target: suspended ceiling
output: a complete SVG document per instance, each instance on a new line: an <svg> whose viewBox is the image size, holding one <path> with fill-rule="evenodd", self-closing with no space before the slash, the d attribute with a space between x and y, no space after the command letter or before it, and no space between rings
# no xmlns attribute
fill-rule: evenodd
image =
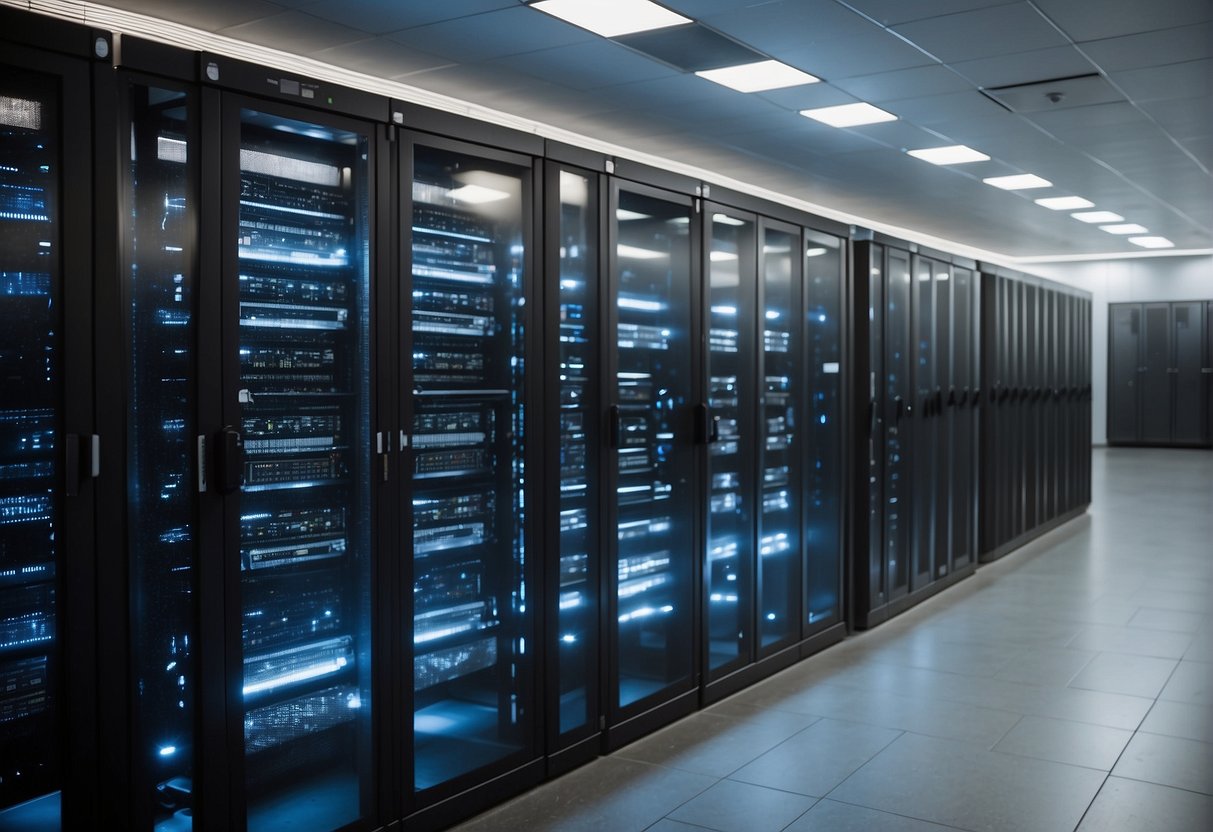
<svg viewBox="0 0 1213 832"><path fill-rule="evenodd" d="M1039 197L1077 195L1171 240L1177 250L1213 249L1213 2L1194 0L661 0L666 5L736 43L822 78L824 82L751 95L725 88L615 40L609 40L508 0L109 0L106 6L156 17L444 95L703 169L875 223L962 244L1006 257L1142 253L1122 238L1033 203ZM867 101L899 117L897 121L846 129L828 127L798 115L800 109ZM989 161L940 168L906 155L905 149L965 144L991 156ZM982 90L1091 75L1055 103L1031 88L1004 106ZM1026 171L1053 182L1049 189L1007 192L982 183L982 178ZM86 21L91 4L4 1L16 6L76 8Z"/></svg>

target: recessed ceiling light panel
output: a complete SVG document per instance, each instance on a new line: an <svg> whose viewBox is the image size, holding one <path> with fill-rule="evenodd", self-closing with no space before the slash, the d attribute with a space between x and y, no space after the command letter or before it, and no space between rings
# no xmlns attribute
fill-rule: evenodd
<svg viewBox="0 0 1213 832"><path fill-rule="evenodd" d="M946 165L959 164L990 160L989 156L981 152L963 145L955 145L912 150L906 151L909 155L936 165Z"/></svg>
<svg viewBox="0 0 1213 832"><path fill-rule="evenodd" d="M695 72L698 76L733 89L748 93L815 83L821 79L776 60L768 60L734 66Z"/></svg>
<svg viewBox="0 0 1213 832"><path fill-rule="evenodd" d="M1100 226L1101 230L1111 234L1121 235L1136 234L1144 234L1148 232L1148 229L1138 224L1128 223L1126 224L1105 225Z"/></svg>
<svg viewBox="0 0 1213 832"><path fill-rule="evenodd" d="M1050 187L1053 183L1033 174L1014 175L985 178L983 182L998 188L1006 190L1018 190Z"/></svg>
<svg viewBox="0 0 1213 832"><path fill-rule="evenodd" d="M1142 236L1140 237L1130 237L1129 242L1144 248L1153 249L1170 248L1175 245L1165 237L1157 236Z"/></svg>
<svg viewBox="0 0 1213 832"><path fill-rule="evenodd" d="M1094 203L1081 197L1073 196L1067 196L1063 197L1055 197L1036 199L1036 204L1054 210L1069 210L1094 207Z"/></svg>
<svg viewBox="0 0 1213 832"><path fill-rule="evenodd" d="M612 37L691 23L691 19L646 0L540 0L529 5L533 8L605 37Z"/></svg>
<svg viewBox="0 0 1213 832"><path fill-rule="evenodd" d="M1110 211L1093 211L1091 212L1082 212L1071 214L1073 218L1085 223L1116 223L1125 220L1122 216Z"/></svg>
<svg viewBox="0 0 1213 832"><path fill-rule="evenodd" d="M799 111L801 115L838 128L858 126L897 120L896 116L867 103L860 102L851 104L803 110Z"/></svg>

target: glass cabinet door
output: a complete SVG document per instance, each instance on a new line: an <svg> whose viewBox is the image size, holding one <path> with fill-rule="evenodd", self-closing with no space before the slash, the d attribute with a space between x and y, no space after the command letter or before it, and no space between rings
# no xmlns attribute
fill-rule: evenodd
<svg viewBox="0 0 1213 832"><path fill-rule="evenodd" d="M192 829L194 738L197 675L195 671L195 518L196 470L194 465L195 409L195 244L197 219L193 105L185 92L131 82L125 89L129 129L122 131L129 141L123 187L125 304L127 315L129 412L127 422L127 541L129 566L137 791L136 828L164 830Z"/></svg>
<svg viewBox="0 0 1213 832"><path fill-rule="evenodd" d="M911 564L912 500L912 462L914 402L912 372L912 325L911 308L913 284L908 254L897 249L888 248L885 279L883 400L885 416L883 514L884 540L888 577L889 600L905 594L909 588Z"/></svg>
<svg viewBox="0 0 1213 832"><path fill-rule="evenodd" d="M60 463L63 404L62 303L59 108L56 79L27 75L0 65L0 376L4 379L0 400L0 827L46 831L60 829L61 745L62 676L58 627L62 560L57 531L61 531L62 517L59 495L64 476Z"/></svg>
<svg viewBox="0 0 1213 832"><path fill-rule="evenodd" d="M806 629L840 615L842 537L843 439L841 419L842 395L842 288L843 250L840 238L809 231L805 235L807 375L810 400L807 408L809 445L805 517L806 539L806 606L803 623Z"/></svg>
<svg viewBox="0 0 1213 832"><path fill-rule="evenodd" d="M693 623L694 499L692 423L691 275L692 253L690 226L693 217L690 201L676 201L621 187L617 191L612 259L617 383L610 421L617 471L617 541L615 557L613 662L618 676L612 680L615 708L624 709L676 686L689 684L695 668Z"/></svg>
<svg viewBox="0 0 1213 832"><path fill-rule="evenodd" d="M244 767L249 830L328 830L352 823L370 811L371 610L369 276L369 148L366 134L243 108L239 113L238 263L240 428L244 454L239 510Z"/></svg>
<svg viewBox="0 0 1213 832"><path fill-rule="evenodd" d="M931 582L934 558L934 523L935 501L933 497L937 485L935 455L936 434L935 393L938 359L935 347L935 314L933 268L930 260L914 255L912 259L916 301L913 318L914 348L915 428L913 434L914 461L913 466L914 486L912 490L913 521L912 525L913 557L911 592L920 589Z"/></svg>
<svg viewBox="0 0 1213 832"><path fill-rule="evenodd" d="M801 567L803 555L800 517L803 497L801 456L806 432L801 422L801 401L804 367L799 310L801 306L801 277L799 230L772 226L764 220L760 250L762 351L761 355L758 472L760 486L757 503L758 525L758 620L761 651L770 652L796 640L800 634Z"/></svg>
<svg viewBox="0 0 1213 832"><path fill-rule="evenodd" d="M753 626L754 538L752 404L756 395L754 368L755 262L755 225L754 220L716 211L711 217L707 289L708 350L706 356L707 400L711 422L708 434L708 499L705 568L708 597L705 609L709 679L750 660L754 638Z"/></svg>
<svg viewBox="0 0 1213 832"><path fill-rule="evenodd" d="M413 789L418 792L441 786L531 748L534 723L531 652L535 613L529 591L525 450L527 439L526 313L532 180L530 167L418 143L413 147L411 195L411 291L405 292L411 341L411 569L412 739Z"/></svg>
<svg viewBox="0 0 1213 832"><path fill-rule="evenodd" d="M558 423L560 440L558 470L558 529L559 541L555 641L550 647L558 667L559 735L588 726L598 711L596 700L598 672L599 501L598 449L600 441L597 382L599 378L598 273L598 182L588 175L561 170L559 174L558 263L557 299L558 313Z"/></svg>

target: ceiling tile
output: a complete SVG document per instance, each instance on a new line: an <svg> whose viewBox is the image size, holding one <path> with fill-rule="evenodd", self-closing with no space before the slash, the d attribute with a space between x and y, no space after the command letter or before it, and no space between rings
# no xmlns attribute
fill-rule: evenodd
<svg viewBox="0 0 1213 832"><path fill-rule="evenodd" d="M320 50L365 39L367 34L358 30L340 25L297 11L287 11L274 15L223 29L219 33L239 40L266 45L284 51L300 55L309 55Z"/></svg>
<svg viewBox="0 0 1213 832"><path fill-rule="evenodd" d="M1213 135L1213 99L1207 97L1196 99L1176 99L1146 102L1141 108L1157 121L1161 127L1173 136L1180 139Z"/></svg>
<svg viewBox="0 0 1213 832"><path fill-rule="evenodd" d="M1058 47L1006 54L953 63L951 67L974 84L986 88L1029 83L1059 78L1078 76L1096 72L1097 68L1075 48L1069 45Z"/></svg>
<svg viewBox="0 0 1213 832"><path fill-rule="evenodd" d="M1133 103L1157 100L1197 98L1207 100L1210 95L1210 79L1213 75L1213 58L1113 73L1111 80L1119 86Z"/></svg>
<svg viewBox="0 0 1213 832"><path fill-rule="evenodd" d="M1213 5L1206 0L1151 0L1147 3L1140 0L1099 0L1094 4L1072 0L1035 0L1037 6L1073 40L1079 42L1109 38L1193 24L1208 22L1213 14Z"/></svg>
<svg viewBox="0 0 1213 832"><path fill-rule="evenodd" d="M415 49L407 48L396 42L383 38L370 38L315 52L308 56L320 61L382 78L395 78L451 64L449 60Z"/></svg>
<svg viewBox="0 0 1213 832"><path fill-rule="evenodd" d="M948 63L998 55L1067 45L1065 38L1027 2L1015 3L908 23L895 27L895 31L942 61Z"/></svg>
<svg viewBox="0 0 1213 832"><path fill-rule="evenodd" d="M887 122L850 128L854 132L879 142L895 151L899 152L903 149L915 149L938 146L953 143L933 132L926 130L901 120L894 122ZM928 164L915 158L917 164Z"/></svg>
<svg viewBox="0 0 1213 832"><path fill-rule="evenodd" d="M759 50L768 52L773 49L785 49L801 45L811 45L834 39L866 36L879 30L877 26L833 0L777 0L756 6L737 8L732 11L703 18L705 23Z"/></svg>
<svg viewBox="0 0 1213 832"><path fill-rule="evenodd" d="M106 4L208 31L216 31L282 12L288 5L284 2L267 2L263 0L210 0L204 3L183 3L178 0L120 0Z"/></svg>
<svg viewBox="0 0 1213 832"><path fill-rule="evenodd" d="M857 98L829 84L820 83L764 92L757 95L784 108L795 111L806 109L855 103Z"/></svg>
<svg viewBox="0 0 1213 832"><path fill-rule="evenodd" d="M1012 0L848 0L849 4L865 14L885 25L891 25L1005 4Z"/></svg>
<svg viewBox="0 0 1213 832"><path fill-rule="evenodd" d="M834 39L827 35L814 39L804 39L786 47L769 48L761 44L754 45L776 58L828 81L834 78L844 78L936 64L934 60L917 48L886 31L873 27L872 33L863 36Z"/></svg>
<svg viewBox="0 0 1213 832"><path fill-rule="evenodd" d="M1111 127L1121 130L1121 125L1143 124L1148 123L1143 114L1130 104L1125 102L1029 113L1026 117L1046 130L1057 135L1094 134Z"/></svg>
<svg viewBox="0 0 1213 832"><path fill-rule="evenodd" d="M976 90L967 90L961 92L902 99L883 103L883 108L906 120L919 125L930 125L967 119L979 119L1004 113L1003 108L986 97Z"/></svg>
<svg viewBox="0 0 1213 832"><path fill-rule="evenodd" d="M883 73L833 80L833 85L860 99L874 103L918 96L928 96L971 89L973 85L969 81L942 65L930 65Z"/></svg>
<svg viewBox="0 0 1213 832"><path fill-rule="evenodd" d="M398 31L387 36L403 44L466 63L474 63L508 55L597 40L598 36L545 14L518 5L510 8Z"/></svg>
<svg viewBox="0 0 1213 832"><path fill-rule="evenodd" d="M400 2L396 0L315 0L305 4L305 10L310 14L377 34L381 34L516 6L518 0L443 0L439 2Z"/></svg>
<svg viewBox="0 0 1213 832"><path fill-rule="evenodd" d="M579 44L535 51L501 58L488 62L487 66L505 66L557 84L581 90L646 80L678 74L674 69L605 39L599 39Z"/></svg>
<svg viewBox="0 0 1213 832"><path fill-rule="evenodd" d="M1213 57L1213 26L1207 23L1192 25L1082 43L1080 47L1104 72L1112 72Z"/></svg>

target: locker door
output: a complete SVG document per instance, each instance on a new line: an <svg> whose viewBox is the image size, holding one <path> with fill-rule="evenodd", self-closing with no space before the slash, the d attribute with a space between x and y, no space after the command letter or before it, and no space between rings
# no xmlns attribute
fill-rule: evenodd
<svg viewBox="0 0 1213 832"><path fill-rule="evenodd" d="M956 423L954 361L957 347L952 337L952 285L950 264L929 260L932 267L935 298L935 351L937 371L933 400L934 444L936 453L934 493L935 507L933 522L933 547L934 555L933 578L940 578L950 571L951 549L951 513L954 496L954 478L953 463Z"/></svg>
<svg viewBox="0 0 1213 832"><path fill-rule="evenodd" d="M1140 385L1142 308L1140 304L1110 304L1109 309L1109 324L1110 338L1107 416L1107 433L1109 443L1132 443L1140 440ZM1071 348L1076 346L1071 333Z"/></svg>
<svg viewBox="0 0 1213 832"><path fill-rule="evenodd" d="M953 289L953 386L949 389L954 433L951 440L953 457L952 524L951 550L955 569L974 559L974 513L976 456L976 424L977 412L974 406L976 357L973 340L974 271L956 266L952 271Z"/></svg>
<svg viewBox="0 0 1213 832"><path fill-rule="evenodd" d="M913 569L911 579L911 591L917 590L931 582L933 573L935 503L937 483L935 421L934 411L938 358L935 348L935 309L932 264L924 258L913 256L913 265L915 305L913 319L914 355L914 405L917 416L913 433L914 472L912 497L913 513Z"/></svg>
<svg viewBox="0 0 1213 832"><path fill-rule="evenodd" d="M1213 443L1213 300L1206 303L1204 319L1206 334L1205 352L1201 370L1205 399L1205 406L1206 420L1204 430L1204 440L1206 444Z"/></svg>
<svg viewBox="0 0 1213 832"><path fill-rule="evenodd" d="M1021 396L1024 412L1024 513L1024 531L1034 528L1038 524L1037 507L1041 445L1040 436L1039 379L1041 347L1039 320L1041 289L1028 284L1025 288L1025 364Z"/></svg>
<svg viewBox="0 0 1213 832"><path fill-rule="evenodd" d="M1202 388L1202 367L1204 332L1204 302L1187 302L1171 304L1174 356L1170 370L1174 380L1174 414L1173 443L1188 445L1200 444L1205 441L1204 428L1207 421L1205 410L1206 403Z"/></svg>
<svg viewBox="0 0 1213 832"><path fill-rule="evenodd" d="M905 594L910 587L913 486L911 479L914 460L913 440L915 408L912 381L912 293L913 285L909 255L897 249L889 249L885 279L885 295L883 400L885 421L883 511L885 554L888 571L888 596L890 600Z"/></svg>
<svg viewBox="0 0 1213 832"><path fill-rule="evenodd" d="M1174 388L1173 377L1173 345L1171 335L1171 309L1168 303L1151 303L1144 306L1144 341L1141 384L1142 422L1141 441L1151 444L1168 444L1172 438Z"/></svg>

